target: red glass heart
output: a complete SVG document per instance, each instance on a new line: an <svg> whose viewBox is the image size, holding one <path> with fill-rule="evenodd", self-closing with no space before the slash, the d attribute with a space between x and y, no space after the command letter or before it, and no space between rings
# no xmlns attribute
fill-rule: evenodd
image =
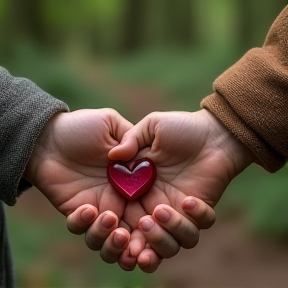
<svg viewBox="0 0 288 288"><path fill-rule="evenodd" d="M141 196L149 190L153 184L156 178L157 173L155 165L151 159L147 158L143 158L136 161L133 166L131 171L125 162L121 161L110 161L107 170L107 176L109 181L114 188L122 195L129 200L133 200Z"/></svg>

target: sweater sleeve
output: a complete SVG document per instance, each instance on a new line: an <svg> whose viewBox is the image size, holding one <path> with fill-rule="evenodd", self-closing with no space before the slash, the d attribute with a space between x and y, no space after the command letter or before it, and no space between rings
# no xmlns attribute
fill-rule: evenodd
<svg viewBox="0 0 288 288"><path fill-rule="evenodd" d="M12 77L5 69L0 67L0 199L9 205L15 205L17 196L32 185L26 181L22 177L24 171L38 136L50 118L56 113L62 111L68 111L67 105L51 96L43 91L28 79Z"/></svg>
<svg viewBox="0 0 288 288"><path fill-rule="evenodd" d="M281 168L286 162L288 155L288 5L276 19L272 25L262 48L252 48L236 63L216 79L214 83L214 93L204 98L201 103L201 107L209 110L244 144L253 152L257 159L257 163L270 172L275 172Z"/></svg>

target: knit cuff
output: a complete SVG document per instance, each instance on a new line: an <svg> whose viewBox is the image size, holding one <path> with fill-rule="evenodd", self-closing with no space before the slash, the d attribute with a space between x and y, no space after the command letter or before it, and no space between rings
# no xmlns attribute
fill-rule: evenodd
<svg viewBox="0 0 288 288"><path fill-rule="evenodd" d="M266 171L273 173L277 171L285 165L286 159L280 154L276 151L263 139L247 126L243 120L235 113L229 104L219 93L215 92L215 93L204 98L201 102L201 108L205 108L215 115L228 129L235 137L252 151L257 159L256 163L263 167Z"/></svg>
<svg viewBox="0 0 288 288"><path fill-rule="evenodd" d="M31 184L23 179L22 176L38 137L47 123L55 113L68 111L68 106L61 101L56 99L42 90L32 82L27 79L12 77L7 70L0 68L0 148L0 199L9 205L15 205L17 197L25 190L32 186Z"/></svg>

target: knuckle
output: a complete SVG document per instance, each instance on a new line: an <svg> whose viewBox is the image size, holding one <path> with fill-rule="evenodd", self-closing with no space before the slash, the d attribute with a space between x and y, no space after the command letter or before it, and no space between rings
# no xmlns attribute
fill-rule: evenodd
<svg viewBox="0 0 288 288"><path fill-rule="evenodd" d="M100 252L100 258L105 262L109 264L113 264L114 263L118 260L116 259L115 259L112 257L108 257L106 254L101 251Z"/></svg>
<svg viewBox="0 0 288 288"><path fill-rule="evenodd" d="M106 108L109 114L110 115L114 117L116 117L120 116L119 112L116 110L112 108Z"/></svg>
<svg viewBox="0 0 288 288"><path fill-rule="evenodd" d="M171 228L175 229L179 227L182 227L184 225L183 216L179 214L180 215L175 216L171 224Z"/></svg>
<svg viewBox="0 0 288 288"><path fill-rule="evenodd" d="M98 237L94 237L92 233L90 234L86 234L85 241L88 248L93 251L98 251L102 248L102 244L104 244L96 238Z"/></svg>
<svg viewBox="0 0 288 288"><path fill-rule="evenodd" d="M180 252L180 247L178 244L177 246L175 245L176 246L172 249L166 249L165 257L163 257L167 259L173 257L178 254L179 250Z"/></svg>
<svg viewBox="0 0 288 288"><path fill-rule="evenodd" d="M84 233L85 231L86 230L82 227L79 227L79 225L77 225L76 221L70 217L68 217L66 222L68 231L72 233L72 234L79 235Z"/></svg>
<svg viewBox="0 0 288 288"><path fill-rule="evenodd" d="M192 233L190 237L188 238L188 242L186 239L180 243L183 248L186 249L191 249L195 247L199 242L199 238L200 234L198 230L197 231L197 232Z"/></svg>
<svg viewBox="0 0 288 288"><path fill-rule="evenodd" d="M158 246L158 245L162 244L165 240L164 235L161 233L160 233L156 235L153 235L153 239L150 239L151 243L153 243L153 244Z"/></svg>
<svg viewBox="0 0 288 288"><path fill-rule="evenodd" d="M119 114L118 113L114 108L108 108L110 107L106 108L102 108L102 111L107 114L109 115L112 114L117 114L115 113Z"/></svg>
<svg viewBox="0 0 288 288"><path fill-rule="evenodd" d="M208 207L206 203L198 199L196 202L197 203L195 209L194 207L194 211L191 212L194 219L195 218L197 220L202 220L206 218L207 216L208 211Z"/></svg>
<svg viewBox="0 0 288 288"><path fill-rule="evenodd" d="M68 231L73 234L78 235L82 234L83 232L82 230L77 227L76 227L72 225L68 224L67 227Z"/></svg>

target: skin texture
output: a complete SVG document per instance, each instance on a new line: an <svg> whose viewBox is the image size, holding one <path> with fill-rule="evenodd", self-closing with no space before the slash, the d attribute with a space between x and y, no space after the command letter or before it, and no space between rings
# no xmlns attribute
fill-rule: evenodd
<svg viewBox="0 0 288 288"><path fill-rule="evenodd" d="M86 232L85 239L87 246L94 250L100 250L108 234L118 227L118 219L124 214L125 200L113 190L106 177L106 168L109 160L107 154L110 149L118 144L124 133L133 126L113 109L99 109L97 110L80 110L69 113L58 113L48 123L37 141L25 172L24 176L43 193L56 209L67 217L68 228L72 233L79 234ZM124 229L120 229L118 238L126 236L126 245L129 240L130 234ZM79 211L77 215L70 214L75 211ZM100 221L105 222L103 226ZM93 221L96 222L90 227Z"/></svg>
<svg viewBox="0 0 288 288"><path fill-rule="evenodd" d="M209 228L214 221L210 208L215 206L232 179L240 173L254 161L254 155L241 143L207 110L201 110L194 113L184 112L154 112L150 114L124 134L121 143L109 152L109 158L125 160L137 159L147 157L153 160L157 167L157 178L153 186L148 193L144 195L138 203L128 203L125 210L123 221L134 229L131 235L133 239L133 233L137 233L139 239L142 231L142 237L148 239L151 247L159 253L161 257L168 258L176 255L180 247L192 248L197 244L199 237L199 231L191 226L194 222L199 229ZM208 205L198 205L198 215L189 215L187 208L192 206L190 197L196 197ZM165 224L165 215L173 212L174 217L169 222L169 229ZM139 222L128 215L136 214L143 215ZM134 255L138 257L138 263L142 261L142 253ZM134 250L132 240L128 247L129 251ZM157 217L158 213L162 214L161 218ZM190 225L186 225L187 218ZM152 216L143 216L147 214Z"/></svg>
<svg viewBox="0 0 288 288"><path fill-rule="evenodd" d="M103 260L109 263L117 262L125 270L133 270L137 264L145 272L150 273L155 271L163 259L176 255L181 247L188 249L192 248L199 242L199 230L208 228L215 222L215 214L213 209L230 181L253 161L253 157L249 150L239 142L206 109L194 113L184 112L155 112L150 114L134 126L114 110L105 108L94 110L80 110L69 113L60 113L54 116L45 127L37 142L23 176L39 189L59 212L66 216L68 229L75 234L85 233L85 240L88 247L93 250L99 250ZM112 188L106 177L106 170L109 159L128 161L131 166L135 160L144 157L152 159L157 167L157 178L152 188L141 198L134 201L125 201L123 197Z"/></svg>
<svg viewBox="0 0 288 288"><path fill-rule="evenodd" d="M109 152L109 158L114 159L129 160L133 158L147 157L153 160L157 167L157 178L154 186L154 190L150 191L142 200L142 204L149 210L148 202L153 201L152 194L158 193L162 195L162 204L168 201L175 206L176 210L182 213L182 202L186 196L194 196L199 198L212 207L216 205L231 180L235 177L254 161L252 153L231 134L212 114L205 110L201 110L193 113L187 112L155 112L150 114L128 131L124 135L121 143Z"/></svg>
<svg viewBox="0 0 288 288"><path fill-rule="evenodd" d="M164 258L169 258L178 253L181 245L188 248L195 246L198 241L200 228L211 225L216 218L213 209L199 199L191 200L198 204L192 209L188 209L189 214L184 215L171 208L173 203L161 192L154 195L151 203L143 205L142 201L126 202L123 197L112 188L106 177L106 171L109 160L108 155L109 151L118 146L124 134L134 126L114 110L105 108L92 110L80 110L69 113L58 113L49 121L38 139L23 176L41 191L45 196L58 211L67 217L67 226L72 233L79 234L85 233L85 241L88 247L93 250L99 250L103 260L109 263L117 262L125 270L133 270L137 264L144 272L154 272ZM170 217L163 222L155 221L157 212L161 213L169 211ZM149 196L143 196L143 201L149 200ZM151 222L154 229L148 229Z"/></svg>

